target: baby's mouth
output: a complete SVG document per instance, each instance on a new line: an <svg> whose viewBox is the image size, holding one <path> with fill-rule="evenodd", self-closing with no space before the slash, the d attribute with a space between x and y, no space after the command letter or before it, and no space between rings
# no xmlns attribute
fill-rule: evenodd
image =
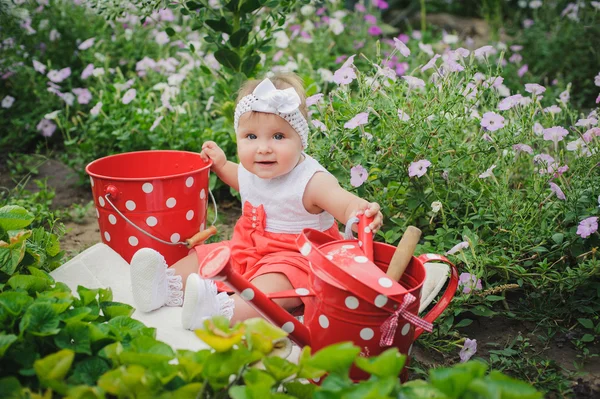
<svg viewBox="0 0 600 399"><path fill-rule="evenodd" d="M258 161L254 162L262 166L270 166L276 164L276 161Z"/></svg>

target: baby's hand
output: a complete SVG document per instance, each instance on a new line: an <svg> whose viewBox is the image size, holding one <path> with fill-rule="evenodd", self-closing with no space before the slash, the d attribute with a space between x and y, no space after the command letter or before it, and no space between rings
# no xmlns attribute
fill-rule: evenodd
<svg viewBox="0 0 600 399"><path fill-rule="evenodd" d="M371 218L369 217L374 217L373 221L370 223L369 227L374 234L380 229L383 224L383 216L380 210L380 205L374 202L372 203L368 203L359 210L357 211L356 215L359 216L364 213L366 217Z"/></svg>
<svg viewBox="0 0 600 399"><path fill-rule="evenodd" d="M227 162L226 156L223 150L213 141L208 141L203 144L201 153L200 154L203 160L208 161L209 159L213 161L211 169L215 173L221 169Z"/></svg>

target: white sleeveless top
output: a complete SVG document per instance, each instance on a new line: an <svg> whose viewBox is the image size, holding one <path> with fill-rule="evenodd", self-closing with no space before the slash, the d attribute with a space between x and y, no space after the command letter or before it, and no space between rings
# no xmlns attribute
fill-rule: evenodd
<svg viewBox="0 0 600 399"><path fill-rule="evenodd" d="M242 204L249 202L254 208L263 205L266 217L265 231L275 233L298 234L305 228L312 228L323 232L331 227L335 221L332 215L324 211L318 214L310 214L303 205L303 196L308 183L315 173L320 172L329 173L317 160L304 153L305 159L286 175L271 179L262 179L246 170L240 162L238 169L238 181Z"/></svg>

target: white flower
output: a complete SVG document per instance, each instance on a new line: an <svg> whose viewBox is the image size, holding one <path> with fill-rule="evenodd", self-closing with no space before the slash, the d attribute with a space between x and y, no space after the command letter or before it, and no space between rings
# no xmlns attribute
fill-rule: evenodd
<svg viewBox="0 0 600 399"><path fill-rule="evenodd" d="M336 36L341 34L344 30L344 26L342 22L339 20L335 18L331 18L328 23L329 27L329 28Z"/></svg>
<svg viewBox="0 0 600 399"><path fill-rule="evenodd" d="M431 45L425 44L421 42L419 42L418 45L421 50L430 56L433 56L434 54L433 50Z"/></svg>
<svg viewBox="0 0 600 399"><path fill-rule="evenodd" d="M433 201L431 205L432 211L433 213L437 214L442 208L442 203L438 201Z"/></svg>
<svg viewBox="0 0 600 399"><path fill-rule="evenodd" d="M541 0L534 0L529 3L529 7L532 9L536 9L541 7L543 4Z"/></svg>
<svg viewBox="0 0 600 399"><path fill-rule="evenodd" d="M2 100L1 104L2 108L9 109L7 108L11 108L15 100L15 98L9 95L8 95Z"/></svg>
<svg viewBox="0 0 600 399"><path fill-rule="evenodd" d="M94 77L98 77L104 75L105 73L105 72L104 68L98 67L93 69L92 74Z"/></svg>
<svg viewBox="0 0 600 399"><path fill-rule="evenodd" d="M411 76L402 76L402 79L406 80L408 84L410 89L419 88L424 88L425 86L425 82L421 79Z"/></svg>
<svg viewBox="0 0 600 399"><path fill-rule="evenodd" d="M275 45L279 48L286 48L289 46L290 40L286 33L283 31L279 31L272 34L275 39Z"/></svg>
<svg viewBox="0 0 600 399"><path fill-rule="evenodd" d="M46 68L47 67L43 64L35 60L33 60L33 64L34 70L40 73L45 74Z"/></svg>
<svg viewBox="0 0 600 399"><path fill-rule="evenodd" d="M489 167L486 171L479 175L479 178L485 178L492 177L494 176L493 171L496 167L496 166L494 163L493 165Z"/></svg>
<svg viewBox="0 0 600 399"><path fill-rule="evenodd" d="M101 107L102 109L103 103L102 102L98 102L90 111L90 114L94 116L96 116L100 113Z"/></svg>
<svg viewBox="0 0 600 399"><path fill-rule="evenodd" d="M397 38L393 38L395 47L404 57L408 57L411 53L409 48L400 40Z"/></svg>
<svg viewBox="0 0 600 399"><path fill-rule="evenodd" d="M402 110L398 109L398 116L401 121L406 121L410 120L410 116Z"/></svg>
<svg viewBox="0 0 600 399"><path fill-rule="evenodd" d="M93 46L95 41L95 38L91 38L89 39L88 39L79 44L78 49L81 50L86 50Z"/></svg>
<svg viewBox="0 0 600 399"><path fill-rule="evenodd" d="M160 32L155 35L155 40L157 44L161 45L161 46L166 44L169 43L170 39L168 35L165 31L161 32Z"/></svg>
<svg viewBox="0 0 600 399"><path fill-rule="evenodd" d="M72 106L74 102L75 98L75 96L71 93L63 93L61 97L65 102L68 106Z"/></svg>
<svg viewBox="0 0 600 399"><path fill-rule="evenodd" d="M317 71L324 82L333 82L333 78L334 74L329 70L323 68L319 68Z"/></svg>
<svg viewBox="0 0 600 399"><path fill-rule="evenodd" d="M153 123L149 130L149 131L153 131L160 123L164 117L162 115L157 118L156 119Z"/></svg>
<svg viewBox="0 0 600 399"><path fill-rule="evenodd" d="M54 111L45 115L44 118L50 120L57 119L57 115L61 112L61 110L57 110L55 111Z"/></svg>
<svg viewBox="0 0 600 399"><path fill-rule="evenodd" d="M301 7L300 12L303 16L309 16L314 14L315 10L314 6L310 5L305 5Z"/></svg>
<svg viewBox="0 0 600 399"><path fill-rule="evenodd" d="M446 255L450 255L454 254L459 251L463 249L465 249L469 247L469 243L466 241L464 241L457 244L448 251L447 250Z"/></svg>
<svg viewBox="0 0 600 399"><path fill-rule="evenodd" d="M122 103L124 104L128 104L135 99L137 93L136 89L130 89L126 91L122 98Z"/></svg>

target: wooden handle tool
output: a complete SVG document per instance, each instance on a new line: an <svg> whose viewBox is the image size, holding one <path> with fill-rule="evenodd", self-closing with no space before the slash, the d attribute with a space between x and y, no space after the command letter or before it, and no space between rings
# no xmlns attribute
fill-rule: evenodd
<svg viewBox="0 0 600 399"><path fill-rule="evenodd" d="M421 230L414 226L408 226L397 247L391 260L386 273L389 277L395 281L400 281L400 280L410 261L414 253L417 244L421 236Z"/></svg>
<svg viewBox="0 0 600 399"><path fill-rule="evenodd" d="M187 248L191 249L192 248L203 242L209 238L217 233L217 230L215 226L210 226L210 227L197 233L193 236L190 238L185 240Z"/></svg>

